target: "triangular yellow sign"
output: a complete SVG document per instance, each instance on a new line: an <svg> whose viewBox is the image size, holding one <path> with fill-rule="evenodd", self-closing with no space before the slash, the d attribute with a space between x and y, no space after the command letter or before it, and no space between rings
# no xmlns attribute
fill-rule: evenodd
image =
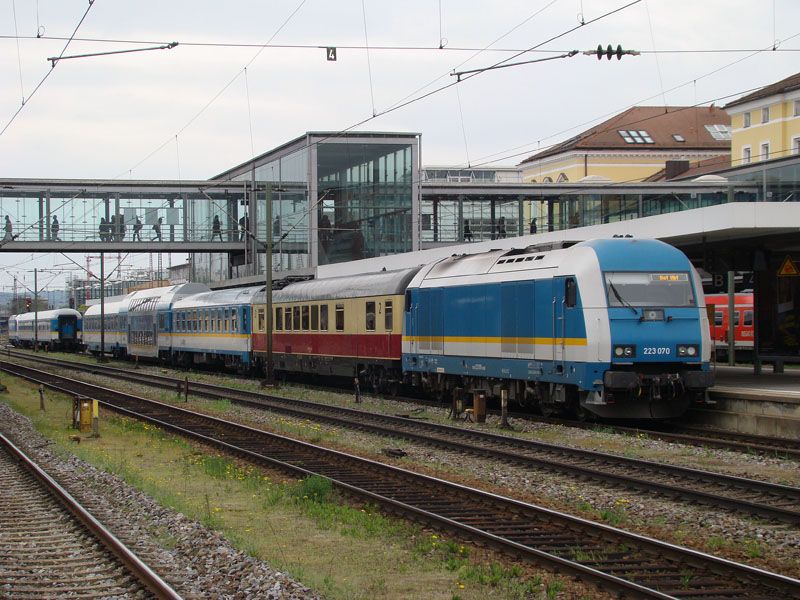
<svg viewBox="0 0 800 600"><path fill-rule="evenodd" d="M800 272L790 256L787 255L778 271L778 276L784 276L782 277L793 276L800 276Z"/></svg>

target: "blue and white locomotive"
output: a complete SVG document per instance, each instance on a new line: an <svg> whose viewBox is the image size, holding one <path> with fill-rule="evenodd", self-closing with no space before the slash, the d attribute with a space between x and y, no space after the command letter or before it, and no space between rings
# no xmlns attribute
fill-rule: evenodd
<svg viewBox="0 0 800 600"><path fill-rule="evenodd" d="M458 387L468 391L483 390L489 396L499 396L502 388L508 389L509 398L523 404L537 404L545 414L559 412L591 413L606 418L667 418L681 415L692 401L705 402L707 388L713 384L713 373L709 370L710 340L701 282L685 254L657 240L611 239L582 242L567 249L539 252L534 248L453 256L422 268L411 282L406 293L402 364L412 383L443 396Z"/></svg>
<svg viewBox="0 0 800 600"><path fill-rule="evenodd" d="M36 342L41 346L48 349L75 350L80 344L80 335L82 324L82 315L76 310L65 308L25 313L9 317L9 342L16 347L33 347Z"/></svg>

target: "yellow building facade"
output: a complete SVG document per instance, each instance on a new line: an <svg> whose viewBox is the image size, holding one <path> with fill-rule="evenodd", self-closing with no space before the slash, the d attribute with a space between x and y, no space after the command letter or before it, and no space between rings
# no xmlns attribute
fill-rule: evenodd
<svg viewBox="0 0 800 600"><path fill-rule="evenodd" d="M734 167L756 162L800 154L800 73L799 73L743 97L729 104L725 108L731 117L732 131L732 142L731 163Z"/></svg>
<svg viewBox="0 0 800 600"><path fill-rule="evenodd" d="M535 183L575 182L587 178L602 178L617 182L636 182L641 181L662 170L672 161L700 161L720 157L727 157L730 151L730 118L725 111L712 105L707 107L659 106L633 107L563 142L529 157L519 165L524 182Z"/></svg>
<svg viewBox="0 0 800 600"><path fill-rule="evenodd" d="M653 174L663 170L667 161L689 160L697 161L720 156L720 151L695 151L689 154L685 151L671 152L656 152L644 153L630 152L588 151L568 153L537 161L532 165L523 167L523 181L527 183L544 183L575 182L587 177L608 179L614 182L632 182L643 181Z"/></svg>

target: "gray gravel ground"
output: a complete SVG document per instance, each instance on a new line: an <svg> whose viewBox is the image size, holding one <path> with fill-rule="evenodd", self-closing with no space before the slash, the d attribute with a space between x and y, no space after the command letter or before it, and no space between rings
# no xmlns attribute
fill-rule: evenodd
<svg viewBox="0 0 800 600"><path fill-rule="evenodd" d="M179 513L165 508L113 475L97 469L72 455L61 456L52 450L51 443L36 432L28 419L0 402L0 429L85 506L186 599L247 599L294 600L321 597L283 573L235 549L224 537Z"/></svg>

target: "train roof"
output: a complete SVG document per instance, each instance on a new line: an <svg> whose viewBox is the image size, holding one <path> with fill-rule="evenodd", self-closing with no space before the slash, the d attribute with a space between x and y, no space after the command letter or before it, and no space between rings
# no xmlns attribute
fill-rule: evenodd
<svg viewBox="0 0 800 600"><path fill-rule="evenodd" d="M630 238L610 238L585 241L563 249L544 250L535 246L505 250L491 250L483 253L454 255L422 268L410 287L437 285L450 285L446 280L453 280L453 285L468 283L470 277L490 275L500 278L527 278L532 275L523 272L539 271L533 278L572 273L588 260L595 261L601 271L651 271L678 270L685 271L689 269L689 261L681 251L659 240ZM551 275L544 275L549 268Z"/></svg>
<svg viewBox="0 0 800 600"><path fill-rule="evenodd" d="M172 303L186 296L210 291L207 285L199 283L185 283L168 286L134 291L128 295L124 301L120 312L146 312L169 309Z"/></svg>
<svg viewBox="0 0 800 600"><path fill-rule="evenodd" d="M18 322L32 321L35 320L49 320L64 315L70 315L75 316L80 319L82 314L76 310L68 308L62 308L52 310L38 311L38 318L36 312L30 312L11 316Z"/></svg>
<svg viewBox="0 0 800 600"><path fill-rule="evenodd" d="M173 309L181 309L229 305L234 305L251 304L255 296L258 292L262 292L262 299L263 295L264 285L241 288L236 288L205 292L197 294L190 295L176 301L173 305Z"/></svg>
<svg viewBox="0 0 800 600"><path fill-rule="evenodd" d="M106 316L119 313L124 303L127 301L127 297L113 301L108 301L104 302L104 312ZM101 313L101 306L99 303L88 307L84 312L84 316L99 316Z"/></svg>
<svg viewBox="0 0 800 600"><path fill-rule="evenodd" d="M297 302L330 299L344 299L349 298L404 294L410 282L419 270L419 266L413 268L320 279L298 282L273 292L273 302ZM264 303L264 296L262 291L254 301Z"/></svg>

